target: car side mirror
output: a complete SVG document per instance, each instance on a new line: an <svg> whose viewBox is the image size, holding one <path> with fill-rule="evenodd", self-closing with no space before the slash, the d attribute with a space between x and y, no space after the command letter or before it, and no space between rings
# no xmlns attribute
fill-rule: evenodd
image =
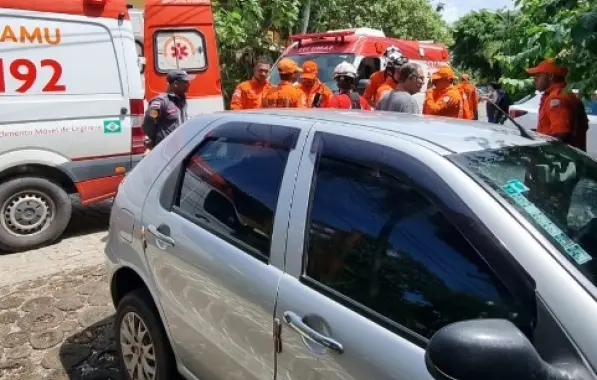
<svg viewBox="0 0 597 380"><path fill-rule="evenodd" d="M361 79L358 81L357 88L357 92L362 96L366 88L370 81L369 79Z"/></svg>
<svg viewBox="0 0 597 380"><path fill-rule="evenodd" d="M552 366L541 358L531 343L519 329L509 321L500 319L488 319L484 320L475 320L453 323L436 332L432 337L428 345L425 356L426 365L429 372L435 380L502 380L506 379L527 380L569 380L573 378L567 373Z"/></svg>

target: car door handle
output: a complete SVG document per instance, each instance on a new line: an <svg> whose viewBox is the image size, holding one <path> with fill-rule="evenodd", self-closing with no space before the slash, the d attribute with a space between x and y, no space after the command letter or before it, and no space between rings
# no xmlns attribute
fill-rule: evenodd
<svg viewBox="0 0 597 380"><path fill-rule="evenodd" d="M325 336L319 333L313 329L303 322L302 318L295 313L290 311L285 311L283 317L284 321L295 331L300 335L309 340L315 343L341 354L344 350L343 345L331 338Z"/></svg>
<svg viewBox="0 0 597 380"><path fill-rule="evenodd" d="M157 242L158 248L162 249L162 250L167 248L167 246L172 246L176 245L174 239L167 235L159 231L159 228L157 228L153 225L149 225L148 228L149 232L155 236Z"/></svg>

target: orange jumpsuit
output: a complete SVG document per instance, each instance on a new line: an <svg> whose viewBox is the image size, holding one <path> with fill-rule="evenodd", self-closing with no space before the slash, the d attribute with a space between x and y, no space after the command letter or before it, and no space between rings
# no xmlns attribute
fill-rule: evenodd
<svg viewBox="0 0 597 380"><path fill-rule="evenodd" d="M473 84L469 83L463 83L459 85L462 92L466 95L468 102L468 107L470 119L474 119L478 112L478 106L479 102L476 88Z"/></svg>
<svg viewBox="0 0 597 380"><path fill-rule="evenodd" d="M263 108L307 108L306 98L302 90L294 86L292 82L288 81L281 81L278 85L267 90L263 95L262 100Z"/></svg>
<svg viewBox="0 0 597 380"><path fill-rule="evenodd" d="M457 87L450 85L444 90L440 91L436 89L428 89L426 95L423 107L423 114L449 117L456 118L463 118L463 102L460 91Z"/></svg>
<svg viewBox="0 0 597 380"><path fill-rule="evenodd" d="M397 84L393 78L388 76L384 84L382 84L377 90L374 99L374 104L377 104L383 97L388 91L392 91L396 88Z"/></svg>
<svg viewBox="0 0 597 380"><path fill-rule="evenodd" d="M315 83L311 88L307 88L300 83L296 85L305 95L307 103L307 107L312 108L315 96L319 92L322 96L320 107L322 108L326 107L326 106L333 94L332 90L319 80L317 79Z"/></svg>
<svg viewBox="0 0 597 380"><path fill-rule="evenodd" d="M369 79L370 81L365 90L363 96L369 103L373 103L375 99L376 94L379 87L385 83L386 79L385 72L380 70L372 74Z"/></svg>
<svg viewBox="0 0 597 380"><path fill-rule="evenodd" d="M262 102L262 96L264 92L272 87L269 82L259 83L254 79L251 80L245 81L239 84L236 88L232 96L230 107L231 110L237 110L261 108Z"/></svg>
<svg viewBox="0 0 597 380"><path fill-rule="evenodd" d="M588 129L588 119L584 110L584 106L578 98L573 94L565 91L565 83L554 85L544 92L541 99L539 113L537 132L547 135L561 138L563 134L575 133L566 140L567 143L582 150L586 151L586 133Z"/></svg>

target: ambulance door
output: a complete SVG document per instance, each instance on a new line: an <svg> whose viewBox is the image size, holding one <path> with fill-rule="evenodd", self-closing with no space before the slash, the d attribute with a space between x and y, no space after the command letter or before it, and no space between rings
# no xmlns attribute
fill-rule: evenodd
<svg viewBox="0 0 597 380"><path fill-rule="evenodd" d="M166 75L171 69L182 69L197 76L191 83L187 96L189 116L220 111L224 109L214 21L211 4L206 0L147 0L144 15L144 40L146 64L145 71L145 96L148 101L157 95L164 92L167 88Z"/></svg>

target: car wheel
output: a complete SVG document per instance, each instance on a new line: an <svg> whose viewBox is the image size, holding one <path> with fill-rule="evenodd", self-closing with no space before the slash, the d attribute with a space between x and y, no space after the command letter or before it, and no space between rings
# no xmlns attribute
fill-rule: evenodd
<svg viewBox="0 0 597 380"><path fill-rule="evenodd" d="M120 360L123 379L132 380L168 380L178 378L175 359L163 326L159 318L159 314L147 292L143 290L135 290L122 298L117 307L115 330L117 341L117 348Z"/></svg>
<svg viewBox="0 0 597 380"><path fill-rule="evenodd" d="M19 177L0 184L0 247L9 251L20 251L33 248L53 242L64 232L71 218L72 204L65 190L55 183L41 177Z"/></svg>

